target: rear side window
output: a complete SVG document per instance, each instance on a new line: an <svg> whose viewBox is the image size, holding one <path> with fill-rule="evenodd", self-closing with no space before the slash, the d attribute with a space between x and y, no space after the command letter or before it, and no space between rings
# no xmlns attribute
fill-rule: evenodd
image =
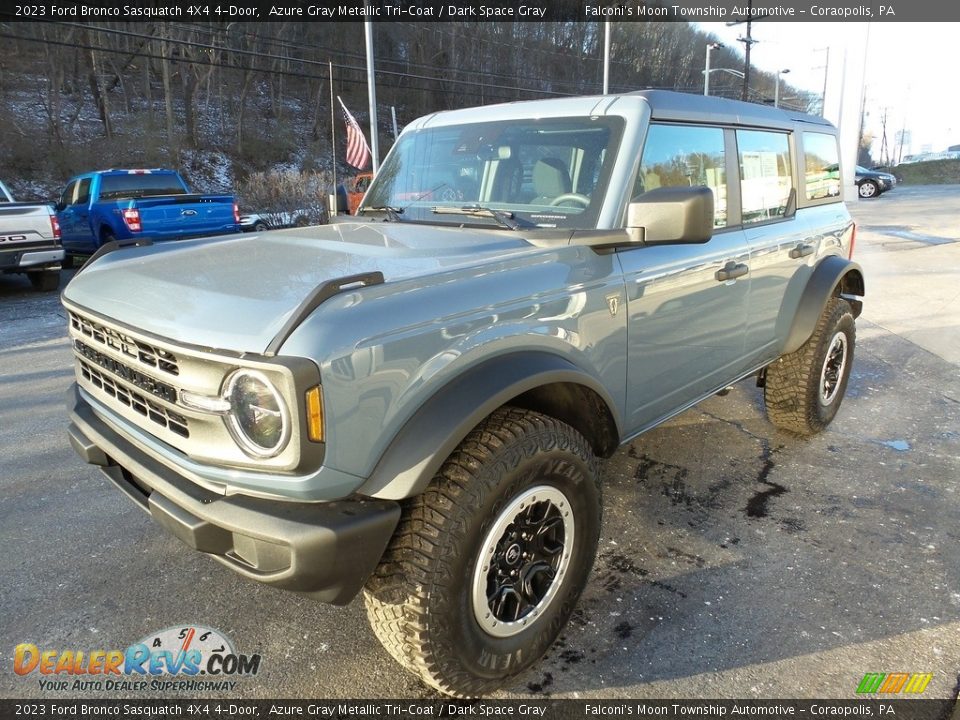
<svg viewBox="0 0 960 720"><path fill-rule="evenodd" d="M839 153L836 138L831 134L806 132L803 136L803 146L805 162L805 196L807 201L840 196Z"/></svg>
<svg viewBox="0 0 960 720"><path fill-rule="evenodd" d="M737 130L737 139L741 178L742 220L744 224L754 223L777 219L785 216L791 192L793 188L789 138L786 133L766 131Z"/></svg>
<svg viewBox="0 0 960 720"><path fill-rule="evenodd" d="M104 199L186 194L186 191L176 175L170 174L140 174L133 173L122 175L106 175L101 178L100 197Z"/></svg>
<svg viewBox="0 0 960 720"><path fill-rule="evenodd" d="M682 187L707 186L714 192L714 228L727 226L727 186L724 135L722 128L653 124L649 129L640 168L635 181L632 198L659 187Z"/></svg>

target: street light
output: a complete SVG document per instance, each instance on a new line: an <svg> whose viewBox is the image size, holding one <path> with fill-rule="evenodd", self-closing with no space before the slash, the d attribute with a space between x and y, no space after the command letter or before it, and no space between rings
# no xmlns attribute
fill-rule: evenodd
<svg viewBox="0 0 960 720"><path fill-rule="evenodd" d="M711 69L703 71L705 76L705 85L709 82L708 78L711 73L720 72L727 73L739 78L744 79L744 72L728 68L711 68Z"/></svg>
<svg viewBox="0 0 960 720"><path fill-rule="evenodd" d="M829 75L830 46L816 49L813 51L815 52L825 51L825 64L822 66L817 66L811 69L818 69L822 68L824 70L823 89L821 94L820 113L821 117L825 115L825 101L827 90L827 86Z"/></svg>
<svg viewBox="0 0 960 720"><path fill-rule="evenodd" d="M790 69L784 69L777 72L776 77L774 107L779 107L780 82L781 76L790 72Z"/></svg>
<svg viewBox="0 0 960 720"><path fill-rule="evenodd" d="M709 95L709 78L711 70L710 65L710 58L712 50L724 47L723 43L715 42L714 43L708 44L706 48L706 54L704 76L704 94L705 96Z"/></svg>

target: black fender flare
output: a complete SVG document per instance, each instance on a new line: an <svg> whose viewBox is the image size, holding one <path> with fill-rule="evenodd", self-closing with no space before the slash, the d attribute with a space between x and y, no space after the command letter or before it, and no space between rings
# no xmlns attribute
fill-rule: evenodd
<svg viewBox="0 0 960 720"><path fill-rule="evenodd" d="M783 355L796 351L810 338L825 307L831 297L839 295L850 302L855 317L859 316L862 309L862 297L865 293L862 267L858 264L840 256L831 255L819 262L805 286L785 343Z"/></svg>
<svg viewBox="0 0 960 720"><path fill-rule="evenodd" d="M369 479L357 490L358 494L384 499L399 500L422 493L447 458L471 431L496 409L527 393L550 385L575 386L592 392L606 407L607 416L600 420L607 426L607 433L599 444L606 452L620 444L620 420L617 406L602 384L564 357L544 352L529 351L502 355L483 362L465 372L431 396L405 423L382 455ZM583 412L596 413L604 409L585 407Z"/></svg>

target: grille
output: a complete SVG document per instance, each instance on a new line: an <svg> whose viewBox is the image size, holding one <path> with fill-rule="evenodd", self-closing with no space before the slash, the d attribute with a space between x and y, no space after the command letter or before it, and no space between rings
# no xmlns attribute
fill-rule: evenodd
<svg viewBox="0 0 960 720"><path fill-rule="evenodd" d="M70 322L73 329L95 342L118 351L150 368L154 368L171 375L175 376L179 375L179 366L177 358L171 353L162 349L105 326L73 312L69 312Z"/></svg>
<svg viewBox="0 0 960 720"><path fill-rule="evenodd" d="M166 401L172 404L176 404L178 397L176 389L168 384L150 377L98 351L79 340L74 340L75 351L96 366L111 373L127 383L148 394Z"/></svg>
<svg viewBox="0 0 960 720"><path fill-rule="evenodd" d="M190 436L186 418L156 404L140 393L119 383L83 358L78 357L77 360L81 376L95 387L155 423L182 437L186 438Z"/></svg>

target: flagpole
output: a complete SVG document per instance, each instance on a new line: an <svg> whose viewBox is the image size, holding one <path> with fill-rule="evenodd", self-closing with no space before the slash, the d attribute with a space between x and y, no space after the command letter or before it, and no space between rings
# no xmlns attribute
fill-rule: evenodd
<svg viewBox="0 0 960 720"><path fill-rule="evenodd" d="M373 42L372 33L372 24L371 20L365 20L365 33L368 89L369 103L372 169L374 176L378 170L379 160L377 126L377 114L374 72ZM365 0L365 5L369 10L369 1Z"/></svg>
<svg viewBox="0 0 960 720"><path fill-rule="evenodd" d="M337 185L336 150L336 144L334 98L333 78L332 69L332 61L328 61L329 71L330 103L331 116L332 156L333 185L332 200L332 206L329 212L331 216L337 215L339 210L338 203L339 194Z"/></svg>

